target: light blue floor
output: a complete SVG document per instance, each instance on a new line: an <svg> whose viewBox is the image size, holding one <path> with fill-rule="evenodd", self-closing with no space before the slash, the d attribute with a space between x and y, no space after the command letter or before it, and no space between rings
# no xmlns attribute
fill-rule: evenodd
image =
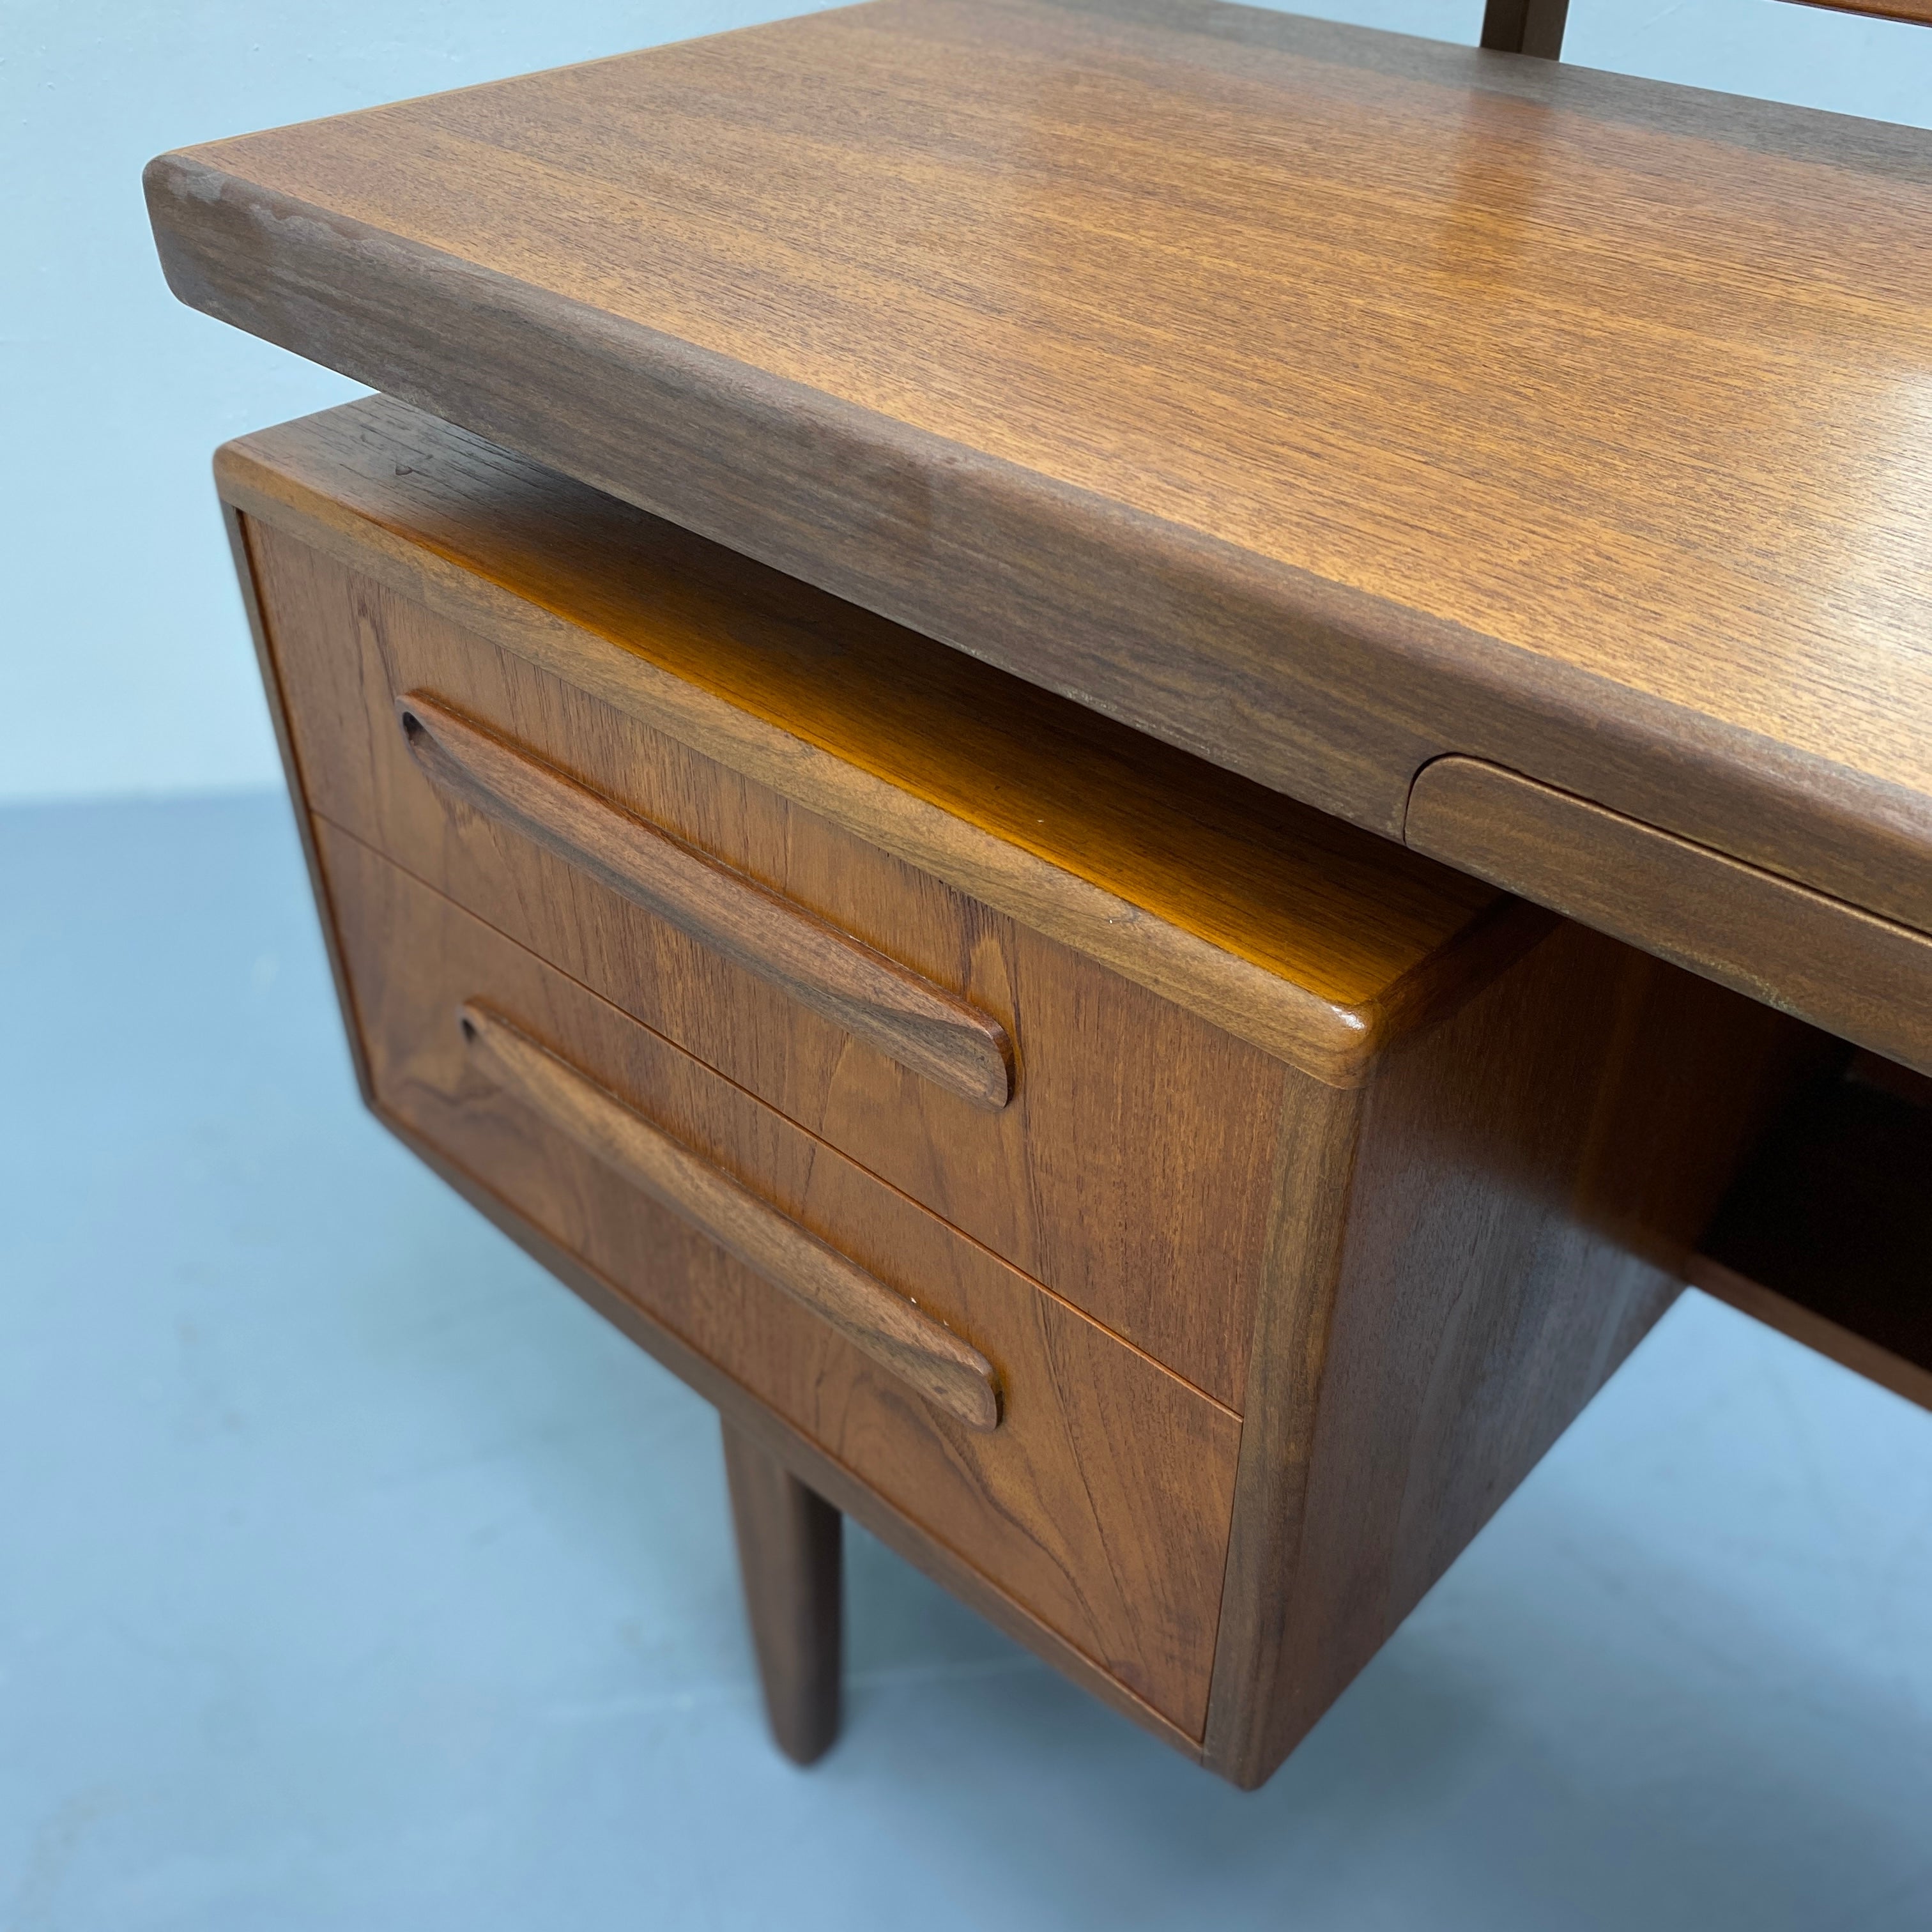
<svg viewBox="0 0 1932 1932"><path fill-rule="evenodd" d="M740 1628L711 1412L544 1277L359 1114L284 806L244 799L0 812L0 1924L9 1932L429 1928L1913 1928L1932 1924L1932 1419L1700 1298L1687 1298L1263 1794L1226 1791L1061 1683L862 1536L850 1552L852 1710L845 1740L816 1772L794 1772L763 1739Z"/></svg>

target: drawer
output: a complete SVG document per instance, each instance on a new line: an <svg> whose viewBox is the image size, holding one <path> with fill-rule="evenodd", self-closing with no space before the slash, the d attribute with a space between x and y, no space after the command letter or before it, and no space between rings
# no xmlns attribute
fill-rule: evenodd
<svg viewBox="0 0 1932 1932"><path fill-rule="evenodd" d="M1737 990L1767 1000L1924 1074L1932 1068L1932 936L1538 780L1476 758L1438 758L1416 777L1405 826L1409 844L1509 886Z"/></svg>
<svg viewBox="0 0 1932 1932"><path fill-rule="evenodd" d="M255 525L250 533L304 786L314 808L950 1221L1221 1400L1238 1408L1265 1233L1268 1172L1282 1081L1279 1060L544 670L275 530ZM477 802L412 751L398 701L413 693L484 732L500 760L574 780L582 814L612 826L639 819L812 915L830 943L902 967L1011 1045L1012 1097L997 1108L903 1062L865 1034L800 998L796 987L733 958L714 931L693 932L602 883L584 851L562 854L526 830L501 798Z"/></svg>
<svg viewBox="0 0 1932 1932"><path fill-rule="evenodd" d="M1234 1484L1240 1424L1232 1413L818 1138L335 827L323 825L317 844L376 1102L820 1445L845 1468L1190 1737L1202 1734ZM880 1342L874 1305L852 1314L851 1283L889 1299ZM722 1215L748 1217L730 1252L714 1238ZM976 1386L997 1390L998 1424L974 1406ZM685 1162L665 1184L652 1159Z"/></svg>

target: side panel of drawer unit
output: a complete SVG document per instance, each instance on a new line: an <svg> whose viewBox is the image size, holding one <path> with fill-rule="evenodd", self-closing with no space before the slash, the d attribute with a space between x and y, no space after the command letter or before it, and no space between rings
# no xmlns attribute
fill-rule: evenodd
<svg viewBox="0 0 1932 1932"><path fill-rule="evenodd" d="M1178 1007L277 531L251 523L250 544L310 806L948 1220L1230 1407L1240 1408L1283 1081L1280 1064ZM751 877L1000 1022L1018 1048L1016 1098L992 1112L916 1073L504 824L454 800L419 770L395 713L397 698L424 692L693 847ZM586 651L618 647L586 636Z"/></svg>
<svg viewBox="0 0 1932 1932"><path fill-rule="evenodd" d="M377 1103L826 1450L852 1472L1192 1738L1203 1730L1238 1450L1238 1419L860 1167L350 837L324 824L318 842ZM946 1324L991 1361L1004 1394L1003 1419L990 1434L967 1428L866 1356L819 1315L733 1258L490 1078L458 1022L465 1001L500 1015L646 1120L728 1172L764 1202Z"/></svg>

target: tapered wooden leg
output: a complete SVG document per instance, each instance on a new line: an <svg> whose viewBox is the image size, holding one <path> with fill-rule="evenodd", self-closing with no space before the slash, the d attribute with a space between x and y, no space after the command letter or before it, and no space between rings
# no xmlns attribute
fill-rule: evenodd
<svg viewBox="0 0 1932 1932"><path fill-rule="evenodd" d="M781 1750L800 1766L814 1762L836 1740L840 1720L842 1651L842 1515L748 1438L721 1418L724 1457L747 1614L760 1673L770 1727Z"/></svg>

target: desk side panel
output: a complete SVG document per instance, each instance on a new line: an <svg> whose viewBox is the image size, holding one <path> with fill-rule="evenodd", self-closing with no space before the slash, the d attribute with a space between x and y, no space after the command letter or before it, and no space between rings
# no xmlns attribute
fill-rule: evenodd
<svg viewBox="0 0 1932 1932"><path fill-rule="evenodd" d="M1401 1046L1312 1157L1283 1161L1278 1269L1259 1323L1205 1762L1244 1786L1263 1782L1522 1480L1676 1297L1695 1242L1738 1158L1816 1037L1784 1017L1575 925L1566 925L1451 1020ZM1312 1176L1322 1215L1306 1216Z"/></svg>

